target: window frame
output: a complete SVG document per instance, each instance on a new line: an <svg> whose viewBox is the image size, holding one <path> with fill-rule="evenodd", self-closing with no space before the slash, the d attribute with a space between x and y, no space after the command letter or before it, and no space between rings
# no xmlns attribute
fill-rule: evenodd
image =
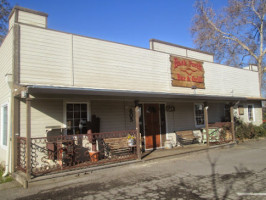
<svg viewBox="0 0 266 200"><path fill-rule="evenodd" d="M0 145L2 149L7 150L8 143L9 129L9 108L8 103L5 103L1 105L1 138L0 136L1 140ZM7 119L5 120L7 120L6 124L7 122L6 127L7 125L6 130L6 145L2 142L4 142L4 120L3 122L4 116L4 109L6 106L7 110L6 108L7 115Z"/></svg>
<svg viewBox="0 0 266 200"><path fill-rule="evenodd" d="M248 122L255 122L255 111L254 104L247 104L247 113L248 117L247 115L248 119ZM253 107L252 108L252 114L253 120L251 121L249 117L249 106Z"/></svg>
<svg viewBox="0 0 266 200"><path fill-rule="evenodd" d="M193 105L194 109L193 107L194 114L193 112L194 117L194 121L195 125L196 128L200 128L205 127L205 123L204 110L204 103L194 103ZM197 124L196 115L196 107L195 106L197 105L202 105L203 111L203 119L204 123L199 125Z"/></svg>
<svg viewBox="0 0 266 200"><path fill-rule="evenodd" d="M64 99L63 104L63 116L64 128L67 128L67 104L87 104L87 121L91 121L91 102L89 101L72 101L74 100L66 101ZM67 134L67 130L65 130L64 134Z"/></svg>

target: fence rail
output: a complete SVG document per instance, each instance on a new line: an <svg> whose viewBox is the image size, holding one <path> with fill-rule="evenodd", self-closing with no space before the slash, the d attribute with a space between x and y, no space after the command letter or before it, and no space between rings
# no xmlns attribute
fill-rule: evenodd
<svg viewBox="0 0 266 200"><path fill-rule="evenodd" d="M209 136L210 144L212 145L219 144L228 143L233 141L233 136L232 123L230 122L217 122L215 123L207 125L209 126Z"/></svg>
<svg viewBox="0 0 266 200"><path fill-rule="evenodd" d="M22 137L17 137L17 169L22 171L25 172L26 172L26 138Z"/></svg>
<svg viewBox="0 0 266 200"><path fill-rule="evenodd" d="M31 151L30 154L31 158L30 173L33 176L37 176L53 172L76 168L87 167L85 166L102 165L108 163L118 162L135 159L137 158L136 146L134 142L129 143L127 138L136 139L136 130L130 130L128 131L124 131L100 133L72 135L66 135L30 138L31 143L30 146ZM17 159L17 169L26 172L26 138L21 137L17 137L17 144L18 148Z"/></svg>

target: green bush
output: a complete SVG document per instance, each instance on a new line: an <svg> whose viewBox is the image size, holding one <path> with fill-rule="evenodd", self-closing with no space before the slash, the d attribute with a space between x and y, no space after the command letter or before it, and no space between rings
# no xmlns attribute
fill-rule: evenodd
<svg viewBox="0 0 266 200"><path fill-rule="evenodd" d="M252 123L245 123L239 119L236 119L235 122L235 130L236 138L241 139L239 140L247 139L251 139L261 137L266 137L266 125L265 123L260 126L253 125Z"/></svg>

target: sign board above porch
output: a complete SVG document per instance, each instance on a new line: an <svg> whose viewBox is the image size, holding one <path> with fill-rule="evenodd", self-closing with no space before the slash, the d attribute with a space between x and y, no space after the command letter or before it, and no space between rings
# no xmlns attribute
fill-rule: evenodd
<svg viewBox="0 0 266 200"><path fill-rule="evenodd" d="M191 88L193 87L203 89L205 89L204 74L203 62L193 60L185 59L180 57L170 56L171 66L172 86L183 87L187 87Z"/></svg>

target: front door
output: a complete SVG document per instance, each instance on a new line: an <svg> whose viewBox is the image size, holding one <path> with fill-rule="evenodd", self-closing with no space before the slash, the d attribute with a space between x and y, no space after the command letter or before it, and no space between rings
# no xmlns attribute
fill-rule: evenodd
<svg viewBox="0 0 266 200"><path fill-rule="evenodd" d="M144 110L145 128L145 137L146 149L153 149L157 147L160 147L160 126L159 104L144 104Z"/></svg>

